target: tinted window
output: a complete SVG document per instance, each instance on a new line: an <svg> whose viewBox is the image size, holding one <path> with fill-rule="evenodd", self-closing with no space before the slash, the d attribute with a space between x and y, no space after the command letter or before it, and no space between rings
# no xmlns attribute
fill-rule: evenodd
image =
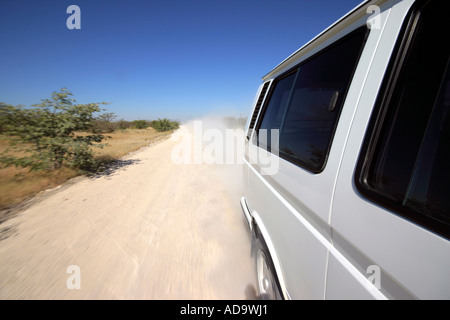
<svg viewBox="0 0 450 320"><path fill-rule="evenodd" d="M434 1L421 10L414 17L419 19L412 29L408 31L405 37L412 36L413 42L398 56L404 55L404 62L394 70L396 80L378 115L378 124L372 137L372 142L367 154L364 172L360 181L367 195L381 204L448 237L450 228L450 60L450 47L446 39L450 33L450 29L445 17L446 7L443 2ZM440 39L436 38L436 34L440 34Z"/></svg>
<svg viewBox="0 0 450 320"><path fill-rule="evenodd" d="M329 151L339 115L347 93L355 67L356 67L367 30L362 27L300 65L294 72L278 80L268 103L259 129L280 129L279 152L280 156L313 172L319 172L323 169ZM264 147L264 142L259 144Z"/></svg>
<svg viewBox="0 0 450 320"><path fill-rule="evenodd" d="M258 142L260 146L270 151L271 141L270 129L280 129L283 115L285 114L288 103L291 93L296 74L295 72L294 72L280 79L276 82L273 90L263 119L259 128L260 129L267 130L267 139L262 135L258 135Z"/></svg>
<svg viewBox="0 0 450 320"><path fill-rule="evenodd" d="M366 33L364 28L301 66L295 84L291 102L287 111L285 119L280 136L280 153L314 171L320 170L323 166L340 112L361 48Z"/></svg>

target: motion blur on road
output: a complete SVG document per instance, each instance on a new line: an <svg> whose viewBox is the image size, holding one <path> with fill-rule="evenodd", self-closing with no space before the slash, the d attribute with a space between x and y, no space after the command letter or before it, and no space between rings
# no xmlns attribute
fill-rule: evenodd
<svg viewBox="0 0 450 320"><path fill-rule="evenodd" d="M174 154L180 156L187 148L179 148L184 143L195 145L195 139L203 138L194 135L194 126L187 123L166 140L144 148L124 158L99 176L77 178L62 186L44 193L10 211L7 220L0 225L0 299L256 299L253 261L250 255L250 236L245 224L239 203L241 193L242 169L238 160L233 164L220 164L202 161L174 161ZM201 147L211 149L211 145L205 142Z"/></svg>

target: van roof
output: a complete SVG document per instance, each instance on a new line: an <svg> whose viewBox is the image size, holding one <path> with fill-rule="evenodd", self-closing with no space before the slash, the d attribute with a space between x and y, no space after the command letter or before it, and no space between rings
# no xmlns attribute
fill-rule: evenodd
<svg viewBox="0 0 450 320"><path fill-rule="evenodd" d="M375 4L379 5L389 0L365 0L362 2L342 17L307 43L284 60L262 78L265 81L273 77L277 74L284 70L286 66L297 60L306 53L318 46L318 45L358 19L367 14L367 8L371 5Z"/></svg>

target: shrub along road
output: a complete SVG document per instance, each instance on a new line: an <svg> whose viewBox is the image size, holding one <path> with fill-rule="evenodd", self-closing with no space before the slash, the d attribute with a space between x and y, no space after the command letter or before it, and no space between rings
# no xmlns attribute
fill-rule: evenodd
<svg viewBox="0 0 450 320"><path fill-rule="evenodd" d="M93 178L79 178L55 190L51 190L20 210L10 219L0 225L0 299L250 299L255 298L254 270L250 252L250 237L239 205L241 168L237 165L176 164L171 159L171 153L182 137L193 134L183 126L167 140L144 148L124 158L104 174Z"/></svg>

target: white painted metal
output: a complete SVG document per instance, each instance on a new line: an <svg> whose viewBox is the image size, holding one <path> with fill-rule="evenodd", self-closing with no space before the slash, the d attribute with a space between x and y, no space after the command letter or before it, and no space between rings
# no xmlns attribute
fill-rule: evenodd
<svg viewBox="0 0 450 320"><path fill-rule="evenodd" d="M367 8L374 4L380 7L380 27L372 30L367 40L341 113L325 169L319 174L314 174L280 158L278 173L268 176L261 175L258 165L246 160L244 167L245 193L241 203L251 230L254 222L261 231L273 260L284 298L298 299L329 299L450 298L449 277L446 273L450 268L450 242L405 220L362 198L353 184L353 176L363 139L375 101L403 22L415 0L366 1L285 60L262 79L268 82L367 22ZM367 268L370 264L380 267L381 288L377 288L369 279ZM251 137L246 146L246 154L259 149Z"/></svg>

